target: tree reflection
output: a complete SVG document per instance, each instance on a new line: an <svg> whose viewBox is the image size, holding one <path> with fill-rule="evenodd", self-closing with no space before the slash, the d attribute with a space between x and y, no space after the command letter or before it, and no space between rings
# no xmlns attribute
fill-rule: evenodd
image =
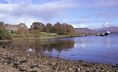
<svg viewBox="0 0 118 72"><path fill-rule="evenodd" d="M11 48L16 48L20 50L26 50L27 51L29 49L35 49L35 51L47 51L51 52L51 51L55 50L59 52L63 51L68 50L74 47L74 40L70 39L68 40L67 38L66 40L56 39L42 40L36 39L38 40L34 39L36 40L19 40L10 42L0 43L1 46L5 46Z"/></svg>
<svg viewBox="0 0 118 72"><path fill-rule="evenodd" d="M42 45L43 49L42 47L42 50L51 52L51 51L55 50L59 52L63 51L68 50L74 47L74 41L72 40L60 40L56 41L52 43Z"/></svg>

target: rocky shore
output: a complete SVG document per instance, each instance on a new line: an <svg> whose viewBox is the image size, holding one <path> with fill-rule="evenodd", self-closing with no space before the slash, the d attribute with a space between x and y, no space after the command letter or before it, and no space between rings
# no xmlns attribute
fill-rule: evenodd
<svg viewBox="0 0 118 72"><path fill-rule="evenodd" d="M58 58L47 56L46 56L41 53L35 53L23 51L20 51L16 49L2 48L0 48L0 72L118 72L118 66L114 66L105 64L100 64L90 63L82 61L76 61L66 60Z"/></svg>

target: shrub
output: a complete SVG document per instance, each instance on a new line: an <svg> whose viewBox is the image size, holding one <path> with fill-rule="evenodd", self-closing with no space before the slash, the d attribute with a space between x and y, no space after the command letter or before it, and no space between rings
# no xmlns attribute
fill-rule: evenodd
<svg viewBox="0 0 118 72"><path fill-rule="evenodd" d="M0 27L0 40L9 39L11 39L12 38L8 31L3 27Z"/></svg>

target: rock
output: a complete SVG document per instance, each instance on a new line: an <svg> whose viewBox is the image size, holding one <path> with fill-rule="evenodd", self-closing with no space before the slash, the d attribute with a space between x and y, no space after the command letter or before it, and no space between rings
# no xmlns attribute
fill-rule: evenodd
<svg viewBox="0 0 118 72"><path fill-rule="evenodd" d="M13 68L18 68L19 66L19 64L18 63L14 63L13 66Z"/></svg>
<svg viewBox="0 0 118 72"><path fill-rule="evenodd" d="M28 53L23 50L24 51L22 51L15 49L0 48L0 65L4 64L3 65L3 67L0 67L0 71L3 72L20 72L18 71L23 72L103 72L101 71L106 72L118 72L118 68L117 65L115 66L103 64L98 64L90 63L82 61L76 61L66 60L58 58L45 56L44 55L40 53L41 54L33 53ZM40 56L37 56L38 55Z"/></svg>
<svg viewBox="0 0 118 72"><path fill-rule="evenodd" d="M37 65L31 65L30 67L31 69L40 67Z"/></svg>
<svg viewBox="0 0 118 72"><path fill-rule="evenodd" d="M55 72L56 68L55 66L51 66L52 70L54 70Z"/></svg>
<svg viewBox="0 0 118 72"><path fill-rule="evenodd" d="M39 72L35 70L31 70L33 71L28 71L31 72Z"/></svg>
<svg viewBox="0 0 118 72"><path fill-rule="evenodd" d="M6 63L9 64L12 62L9 60L8 59Z"/></svg>
<svg viewBox="0 0 118 72"><path fill-rule="evenodd" d="M113 68L117 68L117 66L113 65L112 66Z"/></svg>
<svg viewBox="0 0 118 72"><path fill-rule="evenodd" d="M55 66L58 64L56 62L52 62L52 65Z"/></svg>
<svg viewBox="0 0 118 72"><path fill-rule="evenodd" d="M87 67L91 67L91 65L86 63L85 63L83 64L82 65L82 66Z"/></svg>
<svg viewBox="0 0 118 72"><path fill-rule="evenodd" d="M26 60L23 60L19 61L20 64L25 63L28 61Z"/></svg>
<svg viewBox="0 0 118 72"><path fill-rule="evenodd" d="M70 66L69 71L71 71L72 72L73 70Z"/></svg>
<svg viewBox="0 0 118 72"><path fill-rule="evenodd" d="M21 67L20 66L19 71L25 72L29 72L27 70Z"/></svg>
<svg viewBox="0 0 118 72"><path fill-rule="evenodd" d="M75 67L74 72L80 72L80 68L76 68Z"/></svg>
<svg viewBox="0 0 118 72"><path fill-rule="evenodd" d="M0 72L19 72L17 69L13 68L12 67L8 65L4 65L0 64Z"/></svg>
<svg viewBox="0 0 118 72"><path fill-rule="evenodd" d="M78 72L79 71L82 69L78 68Z"/></svg>

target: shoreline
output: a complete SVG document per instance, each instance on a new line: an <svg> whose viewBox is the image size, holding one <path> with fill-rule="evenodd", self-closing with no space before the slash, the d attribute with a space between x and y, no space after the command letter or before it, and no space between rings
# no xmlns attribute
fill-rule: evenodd
<svg viewBox="0 0 118 72"><path fill-rule="evenodd" d="M108 63L96 62L89 61L83 60L79 60L67 58L63 58L58 56L53 56L46 54L42 54L48 57L59 58L65 60L67 60L75 62L80 62L78 61L82 62L81 61L93 64L101 64L114 66L118 66L118 64L112 63Z"/></svg>
<svg viewBox="0 0 118 72"><path fill-rule="evenodd" d="M40 53L28 52L15 49L7 48L0 48L0 71L7 72L118 72L118 66L108 65L110 64L104 64L92 63L84 61L80 60L82 61L77 61L67 60L56 57L47 56L45 55L41 52Z"/></svg>
<svg viewBox="0 0 118 72"><path fill-rule="evenodd" d="M38 38L34 37L26 38L27 37L21 38L23 37L15 37L11 39L7 40L9 39L1 40L0 41L1 42L7 42L17 40L33 40L34 38L34 40L38 39L42 40L43 39L50 39L61 38L65 38L78 37L84 37L82 36L59 36L57 37L42 37Z"/></svg>

